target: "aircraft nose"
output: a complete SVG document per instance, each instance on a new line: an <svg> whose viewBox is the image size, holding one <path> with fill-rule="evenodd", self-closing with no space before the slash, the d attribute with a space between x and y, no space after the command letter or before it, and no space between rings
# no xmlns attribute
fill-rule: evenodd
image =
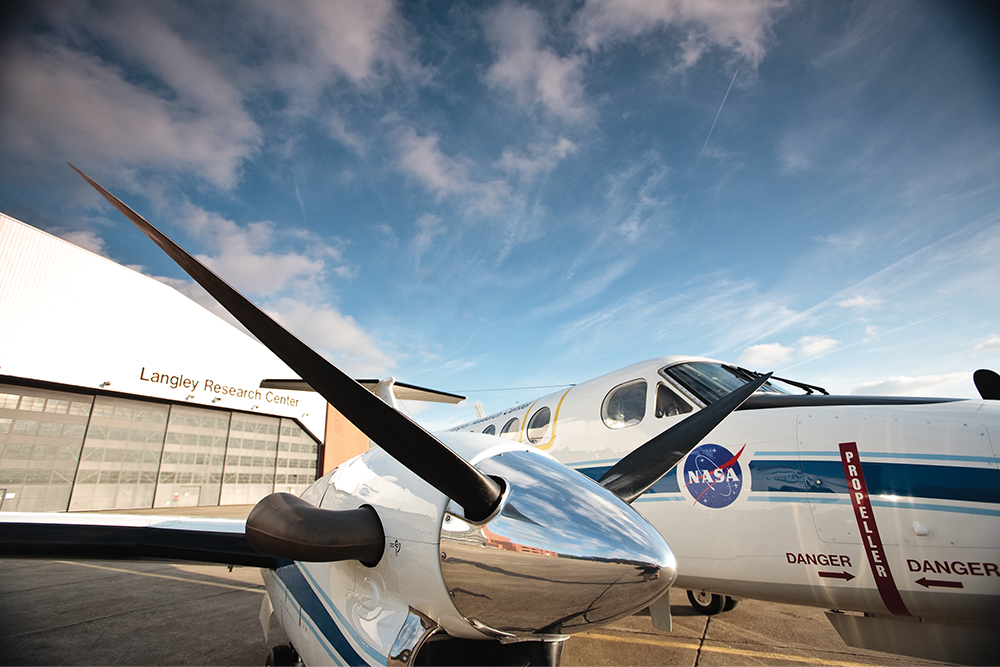
<svg viewBox="0 0 1000 667"><path fill-rule="evenodd" d="M610 622L640 610L662 595L676 579L676 561L666 542L652 526L616 496L567 467L531 452L505 452L478 465L483 472L503 479L509 487L500 513L483 525L472 524L453 514L446 514L441 533L441 571L455 608L474 626L499 635L568 634Z"/></svg>

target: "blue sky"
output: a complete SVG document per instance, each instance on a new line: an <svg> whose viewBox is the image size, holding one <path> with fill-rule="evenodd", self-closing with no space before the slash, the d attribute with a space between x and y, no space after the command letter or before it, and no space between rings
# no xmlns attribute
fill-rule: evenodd
<svg viewBox="0 0 1000 667"><path fill-rule="evenodd" d="M837 392L975 396L971 371L1000 364L1000 60L983 15L950 3L636 0L464 3L351 2L38 2L5 18L0 57L0 211L166 281L205 303L177 268L65 166L70 161L117 194L345 370L359 376L382 376L470 395L463 406L413 411L429 427L450 425L472 417L475 399L494 411L548 390L479 391L575 383L643 359L670 354L707 355L815 383Z"/></svg>

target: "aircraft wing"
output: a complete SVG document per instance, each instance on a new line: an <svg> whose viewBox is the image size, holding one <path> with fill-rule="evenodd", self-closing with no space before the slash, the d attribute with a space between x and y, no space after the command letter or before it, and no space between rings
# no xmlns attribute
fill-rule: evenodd
<svg viewBox="0 0 1000 667"><path fill-rule="evenodd" d="M241 565L273 569L278 566L277 558L256 553L245 540L245 520L205 518L108 514L5 512L0 514L0 558L60 558L118 560L157 560L205 562L232 565Z"/></svg>
<svg viewBox="0 0 1000 667"><path fill-rule="evenodd" d="M438 390L431 389L397 381L393 383L393 391L396 397L401 400L408 400L456 404L462 402L467 397ZM264 379L259 387L273 389L307 391L315 391L306 381L299 379ZM356 381L370 391L374 391L380 380L375 379L356 379Z"/></svg>

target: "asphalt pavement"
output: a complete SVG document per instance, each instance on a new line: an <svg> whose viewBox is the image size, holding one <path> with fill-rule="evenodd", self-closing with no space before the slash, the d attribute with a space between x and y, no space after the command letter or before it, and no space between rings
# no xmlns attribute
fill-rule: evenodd
<svg viewBox="0 0 1000 667"><path fill-rule="evenodd" d="M269 646L286 641L280 629L273 629L266 641L258 619L264 589L258 569L210 565L115 561L54 561L0 560L0 665L262 665ZM653 628L650 616L640 614L570 638L563 655L563 665L685 665L701 667L732 665L893 665L940 664L849 647L840 639L820 609L744 600L733 610L710 618L695 613L687 603L684 590L672 590L673 630L669 634ZM198 515L245 516L250 507L198 508Z"/></svg>

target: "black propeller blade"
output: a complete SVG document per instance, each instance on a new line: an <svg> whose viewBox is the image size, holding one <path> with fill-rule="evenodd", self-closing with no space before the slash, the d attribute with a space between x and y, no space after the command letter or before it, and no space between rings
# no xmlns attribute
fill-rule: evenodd
<svg viewBox="0 0 1000 667"><path fill-rule="evenodd" d="M666 474L710 432L771 377L770 373L746 384L705 408L686 418L644 444L623 458L602 476L598 482L628 503L632 502Z"/></svg>
<svg viewBox="0 0 1000 667"><path fill-rule="evenodd" d="M121 201L75 167L69 165L151 239L267 347L357 427L408 469L462 506L471 521L486 519L499 503L502 491L498 483L479 471L418 425L385 403L299 340Z"/></svg>
<svg viewBox="0 0 1000 667"><path fill-rule="evenodd" d="M376 510L369 505L353 510L331 510L321 509L293 495L285 493L273 493L261 500L248 515L246 526L246 540L255 551L262 554L270 554L297 561L323 562L356 560L373 567L381 559L385 546L385 534Z"/></svg>
<svg viewBox="0 0 1000 667"><path fill-rule="evenodd" d="M1000 375L993 371L988 369L981 369L974 372L973 377L976 387L982 398L986 400L1000 400Z"/></svg>

